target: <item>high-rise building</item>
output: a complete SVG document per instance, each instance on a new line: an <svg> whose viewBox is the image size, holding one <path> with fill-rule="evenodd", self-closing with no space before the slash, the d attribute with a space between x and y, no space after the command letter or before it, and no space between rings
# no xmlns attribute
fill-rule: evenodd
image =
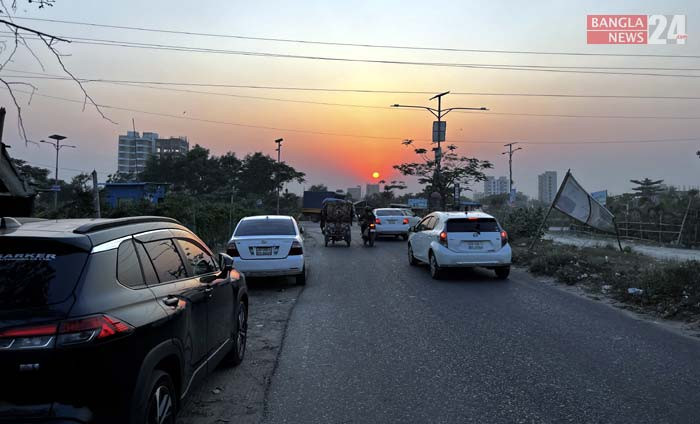
<svg viewBox="0 0 700 424"><path fill-rule="evenodd" d="M349 187L346 192L348 197L353 200L357 201L361 200L361 186L358 186L354 187Z"/></svg>
<svg viewBox="0 0 700 424"><path fill-rule="evenodd" d="M153 132L144 132L141 134L135 131L128 131L126 135L119 135L118 140L118 172L128 174L137 174L145 170L146 162L151 155L155 155L161 157L165 155L178 154L186 154L189 149L189 144L186 137L171 137L167 139L160 139L158 134Z"/></svg>
<svg viewBox="0 0 700 424"><path fill-rule="evenodd" d="M366 187L365 198L369 198L375 194L379 194L380 190L380 188L379 184L367 184Z"/></svg>
<svg viewBox="0 0 700 424"><path fill-rule="evenodd" d="M558 186L557 181L557 171L547 171L538 176L538 198L541 202L548 203L552 203L556 195Z"/></svg>
<svg viewBox="0 0 700 424"><path fill-rule="evenodd" d="M484 196L489 196L508 193L508 189L509 183L507 177L503 176L497 178L493 176L487 176L484 182Z"/></svg>

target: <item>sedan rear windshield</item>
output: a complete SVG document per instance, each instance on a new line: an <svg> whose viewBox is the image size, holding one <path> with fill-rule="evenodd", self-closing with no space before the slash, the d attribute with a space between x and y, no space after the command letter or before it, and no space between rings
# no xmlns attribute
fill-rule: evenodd
<svg viewBox="0 0 700 424"><path fill-rule="evenodd" d="M463 232L501 232L497 222L494 218L479 218L477 219L459 218L457 219L449 219L446 224L446 229L447 233L454 232L458 233Z"/></svg>
<svg viewBox="0 0 700 424"><path fill-rule="evenodd" d="M404 215L402 211L398 209L385 209L381 210L377 210L376 212L376 216L402 216Z"/></svg>
<svg viewBox="0 0 700 424"><path fill-rule="evenodd" d="M241 221L236 229L234 236L260 236L283 235L296 235L296 231L292 222L290 219L254 219Z"/></svg>
<svg viewBox="0 0 700 424"><path fill-rule="evenodd" d="M69 296L77 283L89 253L69 245L48 240L41 240L9 238L0 240L0 310L10 310L23 308L40 307L61 302Z"/></svg>

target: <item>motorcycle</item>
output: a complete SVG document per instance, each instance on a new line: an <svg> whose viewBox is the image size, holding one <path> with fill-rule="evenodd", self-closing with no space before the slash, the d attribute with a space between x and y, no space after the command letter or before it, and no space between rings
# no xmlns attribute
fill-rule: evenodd
<svg viewBox="0 0 700 424"><path fill-rule="evenodd" d="M364 246L368 245L373 248L376 237L376 224L374 223L370 223L364 230L362 236Z"/></svg>

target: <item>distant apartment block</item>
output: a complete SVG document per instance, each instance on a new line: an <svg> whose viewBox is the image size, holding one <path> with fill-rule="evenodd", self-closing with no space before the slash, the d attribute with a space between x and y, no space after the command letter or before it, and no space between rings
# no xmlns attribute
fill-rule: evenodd
<svg viewBox="0 0 700 424"><path fill-rule="evenodd" d="M555 197L557 192L558 187L557 180L557 171L547 171L538 176L538 199L542 202L546 203L551 204Z"/></svg>
<svg viewBox="0 0 700 424"><path fill-rule="evenodd" d="M347 188L346 192L348 197L356 201L362 200L361 199L361 186L355 186L357 187L353 187Z"/></svg>
<svg viewBox="0 0 700 424"><path fill-rule="evenodd" d="M493 176L487 176L484 182L484 196L489 196L501 194L508 194L508 189L509 183L507 177L503 176L497 178Z"/></svg>
<svg viewBox="0 0 700 424"><path fill-rule="evenodd" d="M365 198L369 198L374 195L380 193L380 188L379 184L367 184L366 187Z"/></svg>
<svg viewBox="0 0 700 424"><path fill-rule="evenodd" d="M174 154L183 155L187 153L189 149L189 144L186 137L172 137L165 139L161 139L157 133L151 132L144 132L141 134L135 131L128 131L126 135L119 135L118 140L118 172L128 174L137 174L145 170L146 162L150 156L155 155L158 157Z"/></svg>

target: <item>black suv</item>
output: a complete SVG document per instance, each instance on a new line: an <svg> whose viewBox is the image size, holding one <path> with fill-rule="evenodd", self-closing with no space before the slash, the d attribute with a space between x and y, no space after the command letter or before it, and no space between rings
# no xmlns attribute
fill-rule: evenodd
<svg viewBox="0 0 700 424"><path fill-rule="evenodd" d="M161 217L131 217L119 219L39 220L4 218L0 221L0 422L40 422L61 423L102 422L137 423L174 423L178 406L191 388L222 361L236 366L245 354L248 309L248 296L244 277L233 269L233 259L221 253L215 261L212 253L198 237L175 220Z"/></svg>

